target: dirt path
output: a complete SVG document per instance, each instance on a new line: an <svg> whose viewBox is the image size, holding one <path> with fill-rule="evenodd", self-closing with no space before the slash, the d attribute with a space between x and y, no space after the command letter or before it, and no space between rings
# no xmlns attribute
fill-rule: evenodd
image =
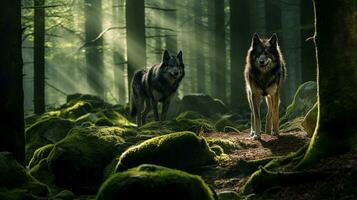
<svg viewBox="0 0 357 200"><path fill-rule="evenodd" d="M228 158L227 161L211 170L208 170L201 174L202 178L208 183L217 191L228 190L238 190L239 183L247 179L246 175L233 172L235 170L237 161L242 160L251 160L260 159L269 156L276 156L285 155L291 152L295 152L296 151L309 141L306 133L302 131L292 131L290 132L281 133L279 137L263 134L260 141L251 139L248 132L244 132L236 133L238 132L220 133L208 133L204 134L205 137L222 138L227 139L240 145L242 148L227 154Z"/></svg>

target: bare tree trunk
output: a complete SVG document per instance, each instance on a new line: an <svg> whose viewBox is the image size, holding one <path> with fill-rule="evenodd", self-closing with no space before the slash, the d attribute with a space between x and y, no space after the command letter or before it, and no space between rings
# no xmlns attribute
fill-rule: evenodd
<svg viewBox="0 0 357 200"><path fill-rule="evenodd" d="M195 0L194 9L195 10L194 17L194 22L195 32L194 36L195 40L194 46L195 54L195 62L197 71L196 75L197 87L197 92L201 93L205 93L205 85L206 79L205 74L206 68L205 70L204 51L202 48L203 47L202 26L202 0Z"/></svg>
<svg viewBox="0 0 357 200"><path fill-rule="evenodd" d="M39 115L45 112L45 49L44 45L45 39L45 10L42 6L45 4L45 0L34 0L34 6L40 6L34 9L34 112Z"/></svg>
<svg viewBox="0 0 357 200"><path fill-rule="evenodd" d="M231 107L234 109L242 109L246 110L250 107L248 107L247 99L245 93L245 86L243 73L245 64L245 57L248 49L250 45L251 37L250 26L250 22L248 18L249 14L249 2L245 0L230 0L230 15L231 43L231 88Z"/></svg>
<svg viewBox="0 0 357 200"><path fill-rule="evenodd" d="M145 10L144 6L145 2L144 0L126 0L126 23L127 51L128 73L128 79L129 84L136 70L145 66L146 66L146 40L145 35L146 37L145 30Z"/></svg>
<svg viewBox="0 0 357 200"><path fill-rule="evenodd" d="M0 87L0 92L2 96L0 99L1 112L3 116L0 120L0 125L2 129L0 133L0 151L5 151L12 152L17 161L23 165L25 164L25 149L24 126L24 110L23 105L24 101L23 90L23 82L22 78L23 74L23 68L21 46L21 37L22 33L21 24L21 5L20 1L8 0L3 0L0 9L0 30L7 30L0 32L1 53L0 54L0 78L1 82Z"/></svg>
<svg viewBox="0 0 357 200"><path fill-rule="evenodd" d="M91 91L100 96L103 97L105 96L103 79L104 72L103 53L103 40L101 36L101 38L97 38L102 31L102 0L84 0L85 20L85 33L86 49L85 57L86 55L87 75L87 81Z"/></svg>
<svg viewBox="0 0 357 200"><path fill-rule="evenodd" d="M167 34L173 36L169 36L165 37L165 48L172 54L177 55L178 52L177 47L177 32L172 32L172 34ZM175 11L170 11L166 12L166 14L165 21L166 19L165 27L173 30L177 30L177 10ZM165 3L166 7L174 9L177 9L176 4L177 6L177 1L175 0L171 0L169 1L165 1Z"/></svg>

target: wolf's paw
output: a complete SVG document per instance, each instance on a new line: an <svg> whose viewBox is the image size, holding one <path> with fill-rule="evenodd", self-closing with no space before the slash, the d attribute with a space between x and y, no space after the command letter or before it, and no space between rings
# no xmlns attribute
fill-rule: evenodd
<svg viewBox="0 0 357 200"><path fill-rule="evenodd" d="M251 131L250 133L250 137L253 137L255 135L255 131Z"/></svg>
<svg viewBox="0 0 357 200"><path fill-rule="evenodd" d="M251 136L251 139L256 140L260 140L261 139L261 135L259 134L255 134Z"/></svg>

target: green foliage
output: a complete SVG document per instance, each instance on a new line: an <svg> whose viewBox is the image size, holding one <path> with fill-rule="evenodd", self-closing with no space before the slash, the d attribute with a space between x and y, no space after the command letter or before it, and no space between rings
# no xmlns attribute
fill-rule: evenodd
<svg viewBox="0 0 357 200"><path fill-rule="evenodd" d="M131 169L125 172L115 174L108 179L100 188L97 196L97 200L131 199L147 199L168 200L166 199L175 200L197 200L195 199L204 200L214 200L214 195L210 189L199 176L193 175L180 171L153 165L141 165L136 168Z"/></svg>
<svg viewBox="0 0 357 200"><path fill-rule="evenodd" d="M230 153L234 151L235 150L241 149L241 146L238 144L231 141L227 139L215 138L208 138L206 139L208 144L211 148L216 145L217 145L223 149L224 153Z"/></svg>
<svg viewBox="0 0 357 200"><path fill-rule="evenodd" d="M151 164L155 164L177 169L186 170L206 165L215 163L215 153L211 151L206 142L205 139L197 136L191 132L178 132L156 137L143 142L136 146L131 147L120 156L116 171L122 171L146 163Z"/></svg>
<svg viewBox="0 0 357 200"><path fill-rule="evenodd" d="M48 190L46 186L39 182L37 180L27 173L26 169L14 160L12 154L5 152L0 152L0 195L1 199L6 199L5 197L9 197L8 199L21 199L22 195L28 194L32 194L38 196L45 196L48 194Z"/></svg>

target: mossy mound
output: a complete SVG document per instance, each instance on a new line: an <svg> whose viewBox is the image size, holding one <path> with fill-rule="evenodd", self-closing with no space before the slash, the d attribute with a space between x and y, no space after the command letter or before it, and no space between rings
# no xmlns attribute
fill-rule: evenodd
<svg viewBox="0 0 357 200"><path fill-rule="evenodd" d="M46 145L37 149L34 153L33 156L28 165L28 169L29 167L30 169L36 165L43 159L47 158L49 154L52 150L54 146L54 144L50 144Z"/></svg>
<svg viewBox="0 0 357 200"><path fill-rule="evenodd" d="M123 129L119 128L96 127L92 126L93 127L77 127L72 129L64 139L57 143L55 145L48 157L49 168L56 177L56 185L63 188L68 189L74 192L85 193L94 191L101 182L103 178L103 169L111 162L114 157L122 152L128 147L124 145L124 140L121 136Z"/></svg>
<svg viewBox="0 0 357 200"><path fill-rule="evenodd" d="M97 96L88 94L83 94L75 93L77 94L72 94L67 96L67 106L65 105L62 107L67 107L72 104L73 106L73 103L82 101L90 103L95 109L98 108L107 108L112 106L110 104L105 102L104 100Z"/></svg>
<svg viewBox="0 0 357 200"><path fill-rule="evenodd" d="M238 193L233 191L223 191L217 194L218 198L218 200L239 200L244 198L240 197Z"/></svg>
<svg viewBox="0 0 357 200"><path fill-rule="evenodd" d="M199 113L205 116L210 117L216 116L218 114L223 114L228 112L228 110L222 101L213 98L205 94L189 94L191 95L187 95L182 98L180 111L182 112L189 111L194 111Z"/></svg>
<svg viewBox="0 0 357 200"><path fill-rule="evenodd" d="M127 150L120 156L116 171L123 171L130 168L135 167L141 164L155 164L171 168L183 170L187 170L215 163L215 154L208 146L205 139L196 135L191 132L177 132L153 138L143 142L141 144L132 147Z"/></svg>
<svg viewBox="0 0 357 200"><path fill-rule="evenodd" d="M41 117L38 121L28 128L27 128L25 132L26 144L26 163L28 163L32 157L35 150L39 148L48 144L52 144L57 142L64 138L67 135L68 131L74 127L74 123L72 121L64 119L57 117Z"/></svg>
<svg viewBox="0 0 357 200"><path fill-rule="evenodd" d="M47 186L39 182L34 178L28 174L25 168L15 161L12 154L7 152L0 152L0 195L1 199L21 199L21 197L25 198L33 195L42 197L47 196L48 192Z"/></svg>
<svg viewBox="0 0 357 200"><path fill-rule="evenodd" d="M217 120L214 126L216 130L222 132L241 131L246 129L249 128L249 125L247 121L242 117L238 115L234 115L230 114L232 115L224 115L220 117L221 118Z"/></svg>
<svg viewBox="0 0 357 200"><path fill-rule="evenodd" d="M185 111L187 112L183 112L176 117L176 120L189 119L199 119L204 118L204 116L197 112L191 111Z"/></svg>
<svg viewBox="0 0 357 200"><path fill-rule="evenodd" d="M93 107L91 103L84 101L72 101L64 105L64 107L60 110L60 114L59 115L64 118L74 120L81 116L91 112L93 111Z"/></svg>
<svg viewBox="0 0 357 200"><path fill-rule="evenodd" d="M233 142L227 139L215 138L208 138L206 139L209 146L212 147L216 145L220 146L223 149L224 153L230 153L234 151L242 148L240 145Z"/></svg>
<svg viewBox="0 0 357 200"><path fill-rule="evenodd" d="M288 106L284 115L281 119L281 122L284 123L295 118L305 116L308 111L312 108L317 101L317 86L316 82L312 81L308 81L310 82L306 82L299 86L294 96L292 103Z"/></svg>
<svg viewBox="0 0 357 200"><path fill-rule="evenodd" d="M153 165L141 165L140 167L134 168L122 173L113 174L106 182L104 182L99 191L97 196L97 200L135 199L145 199L168 200L168 199L173 200L214 200L214 194L199 176L192 175L178 170L175 170Z"/></svg>
<svg viewBox="0 0 357 200"><path fill-rule="evenodd" d="M306 132L309 137L312 137L315 130L316 125L317 121L318 110L317 103L313 106L313 107L306 115L303 120L302 125L303 128Z"/></svg>

